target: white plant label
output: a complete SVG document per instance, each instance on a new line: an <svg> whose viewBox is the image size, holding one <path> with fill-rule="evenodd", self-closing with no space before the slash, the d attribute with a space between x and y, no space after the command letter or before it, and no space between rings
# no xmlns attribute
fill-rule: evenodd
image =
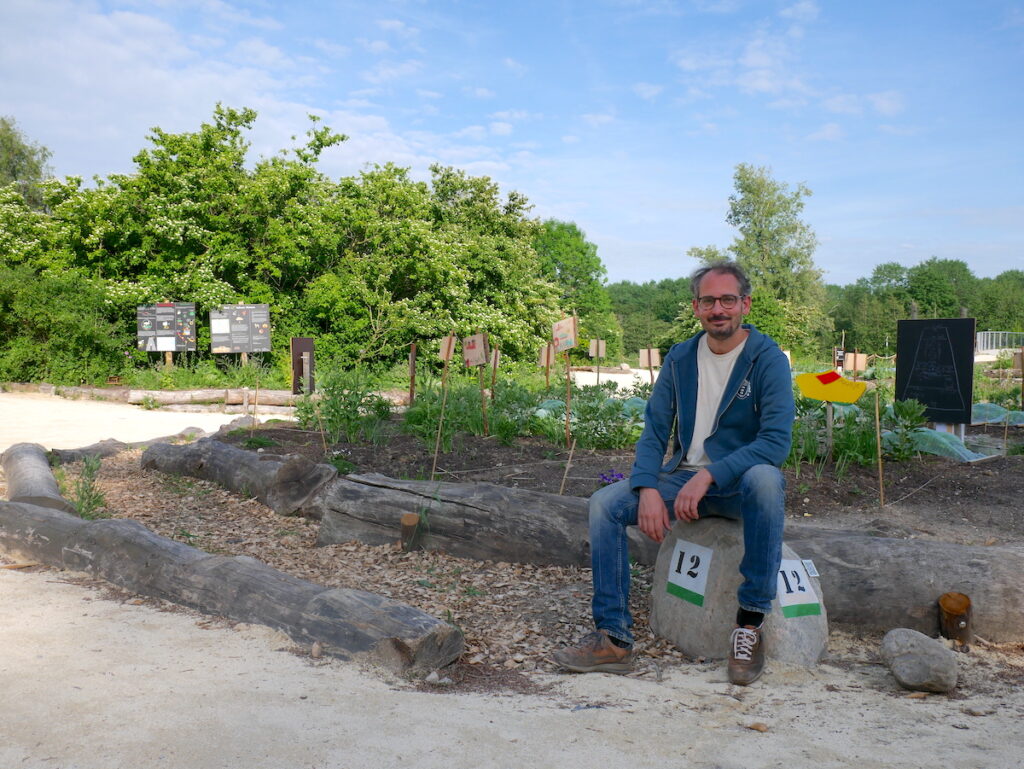
<svg viewBox="0 0 1024 769"><path fill-rule="evenodd" d="M668 593L700 607L704 606L706 586L713 550L687 541L677 540L669 567L666 589Z"/></svg>

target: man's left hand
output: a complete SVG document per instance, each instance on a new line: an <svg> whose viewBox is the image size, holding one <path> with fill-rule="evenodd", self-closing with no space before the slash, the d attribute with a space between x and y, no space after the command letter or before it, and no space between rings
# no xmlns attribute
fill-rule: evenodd
<svg viewBox="0 0 1024 769"><path fill-rule="evenodd" d="M673 507L677 520L694 521L699 517L698 510L699 502L705 495L709 487L715 481L707 469L701 467L679 491L675 499Z"/></svg>

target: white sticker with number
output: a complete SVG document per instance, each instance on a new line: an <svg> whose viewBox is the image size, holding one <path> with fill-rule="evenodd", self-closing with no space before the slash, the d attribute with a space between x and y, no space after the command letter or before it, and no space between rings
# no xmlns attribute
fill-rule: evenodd
<svg viewBox="0 0 1024 769"><path fill-rule="evenodd" d="M777 588L778 598L783 616L788 618L822 614L821 606L803 561L796 559L783 559L778 573Z"/></svg>
<svg viewBox="0 0 1024 769"><path fill-rule="evenodd" d="M669 567L666 589L668 593L701 607L704 605L707 578L713 553L711 549L679 539L676 543Z"/></svg>

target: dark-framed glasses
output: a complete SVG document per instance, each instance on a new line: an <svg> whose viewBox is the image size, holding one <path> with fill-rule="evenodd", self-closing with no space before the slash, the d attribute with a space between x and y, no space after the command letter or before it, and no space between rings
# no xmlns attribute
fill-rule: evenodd
<svg viewBox="0 0 1024 769"><path fill-rule="evenodd" d="M729 310L734 308L740 301L744 297L731 294L716 296L702 296L697 298L697 305L700 310L706 311L712 309L717 301L723 309Z"/></svg>

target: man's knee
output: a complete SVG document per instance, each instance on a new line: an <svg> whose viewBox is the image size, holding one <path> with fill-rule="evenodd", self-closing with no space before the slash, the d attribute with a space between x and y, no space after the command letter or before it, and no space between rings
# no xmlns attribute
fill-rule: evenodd
<svg viewBox="0 0 1024 769"><path fill-rule="evenodd" d="M589 518L591 526L609 521L618 521L622 514L623 510L628 504L628 497L635 494L629 487L629 482L624 480L602 487L591 495L588 502Z"/></svg>
<svg viewBox="0 0 1024 769"><path fill-rule="evenodd" d="M746 494L763 495L784 495L785 487L785 479L780 469L773 465L763 464L753 466L746 471L741 478L741 491Z"/></svg>

